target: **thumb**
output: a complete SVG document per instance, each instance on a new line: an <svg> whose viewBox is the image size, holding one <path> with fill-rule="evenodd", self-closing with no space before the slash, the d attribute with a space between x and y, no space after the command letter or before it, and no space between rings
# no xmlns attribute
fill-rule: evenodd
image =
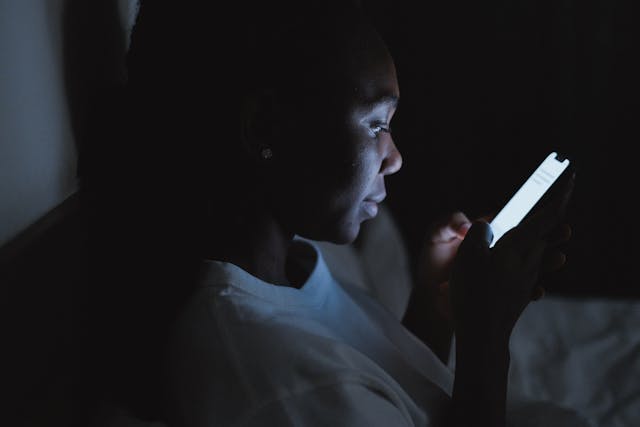
<svg viewBox="0 0 640 427"><path fill-rule="evenodd" d="M474 257L481 255L488 255L489 251L489 246L493 238L493 233L490 226L487 222L480 220L476 220L472 224L459 248L458 253L461 258Z"/></svg>
<svg viewBox="0 0 640 427"><path fill-rule="evenodd" d="M451 276L449 287L449 294L454 317L462 315L470 308L479 302L475 299L482 296L487 285L484 279L487 263L491 254L489 245L493 237L490 225L486 222L481 220L475 220L458 249Z"/></svg>

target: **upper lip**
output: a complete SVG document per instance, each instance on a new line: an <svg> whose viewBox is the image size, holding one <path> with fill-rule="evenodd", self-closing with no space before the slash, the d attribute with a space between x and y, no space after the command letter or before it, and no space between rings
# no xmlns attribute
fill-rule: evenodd
<svg viewBox="0 0 640 427"><path fill-rule="evenodd" d="M384 200L386 196L386 192L383 192L378 194L370 196L369 195L366 199L365 197L365 201L371 201L376 203L380 203Z"/></svg>

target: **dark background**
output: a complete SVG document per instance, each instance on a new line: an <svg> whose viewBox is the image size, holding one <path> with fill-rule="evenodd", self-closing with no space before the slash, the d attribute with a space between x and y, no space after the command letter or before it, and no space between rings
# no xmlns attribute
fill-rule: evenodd
<svg viewBox="0 0 640 427"><path fill-rule="evenodd" d="M576 166L576 185L567 217L574 234L566 249L568 260L564 270L547 281L549 292L569 295L623 297L640 297L640 286L632 268L637 256L635 223L636 173L635 145L638 140L638 35L638 3L625 0L523 0L471 2L372 2L370 10L396 61L401 97L400 106L392 124L395 140L405 160L401 172L387 179L388 203L396 214L414 258L419 248L428 222L451 209L460 209L472 218L497 211L550 150L567 154Z"/></svg>
<svg viewBox="0 0 640 427"><path fill-rule="evenodd" d="M638 99L637 30L638 3L631 0L549 0L428 2L371 0L363 2L387 42L396 62L402 101L392 125L394 136L405 162L401 171L387 180L388 201L404 233L411 255L415 258L428 223L451 209L460 209L471 218L497 211L543 157L551 150L567 153L577 166L576 189L567 217L575 232L567 247L568 263L564 270L549 281L549 292L570 295L640 298L640 287L633 267L637 261L636 158ZM7 291L3 311L10 321L6 340L10 371L4 378L17 403L11 405L19 421L11 425L55 425L48 420L67 419L80 409L74 387L73 371L83 362L76 346L92 331L87 322L87 270L91 261L95 270L111 270L110 259L92 259L87 252L87 227L77 197L0 252L0 282ZM125 45L116 12L117 1L88 2L69 0L65 2L64 57L67 88L77 148L96 125L90 122L91 107L119 84L122 71L118 58L123 56ZM130 218L126 207L115 213Z"/></svg>

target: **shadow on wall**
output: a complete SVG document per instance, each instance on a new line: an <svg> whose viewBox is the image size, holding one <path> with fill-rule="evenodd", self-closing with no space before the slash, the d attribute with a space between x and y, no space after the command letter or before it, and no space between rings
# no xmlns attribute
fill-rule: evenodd
<svg viewBox="0 0 640 427"><path fill-rule="evenodd" d="M126 80L125 57L128 46L129 33L134 21L137 8L137 0L111 0L92 2L81 0L66 0L63 10L63 49L65 81L77 151L82 152L79 146L86 136L91 115L94 114L96 102L102 99L115 87L122 85Z"/></svg>
<svg viewBox="0 0 640 427"><path fill-rule="evenodd" d="M85 418L91 410L89 390L75 390L77 368L82 362L84 339L89 332L86 328L88 287L88 232L85 211L77 193L40 219L0 251L0 281L6 293L2 312L13 322L6 336L5 354L12 368L3 379L7 389L11 389L15 404L10 404L9 425L28 426L88 425ZM69 117L47 116L48 122L70 120L73 143L77 152L83 152L83 144L90 136L96 113L94 106L102 108L98 101L125 82L124 60L128 42L128 31L133 21L136 2L117 0L89 2L82 0L44 1L44 9L39 12L46 18L45 28L54 41L56 35L62 35L61 46L52 43L45 55L63 55L55 58L62 67L65 94L59 97L67 104ZM25 56L39 54L31 51L33 40L27 40L17 47L25 52ZM100 117L100 123L109 124L109 117ZM56 84L55 80L49 79L50 84ZM46 68L37 73L47 73Z"/></svg>

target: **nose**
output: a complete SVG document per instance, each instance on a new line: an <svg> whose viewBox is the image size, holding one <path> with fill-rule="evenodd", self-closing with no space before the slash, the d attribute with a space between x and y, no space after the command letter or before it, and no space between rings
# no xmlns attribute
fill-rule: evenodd
<svg viewBox="0 0 640 427"><path fill-rule="evenodd" d="M402 157L393 140L390 140L389 147L386 154L385 158L383 160L380 173L383 175L390 175L395 173L401 168L402 164Z"/></svg>

